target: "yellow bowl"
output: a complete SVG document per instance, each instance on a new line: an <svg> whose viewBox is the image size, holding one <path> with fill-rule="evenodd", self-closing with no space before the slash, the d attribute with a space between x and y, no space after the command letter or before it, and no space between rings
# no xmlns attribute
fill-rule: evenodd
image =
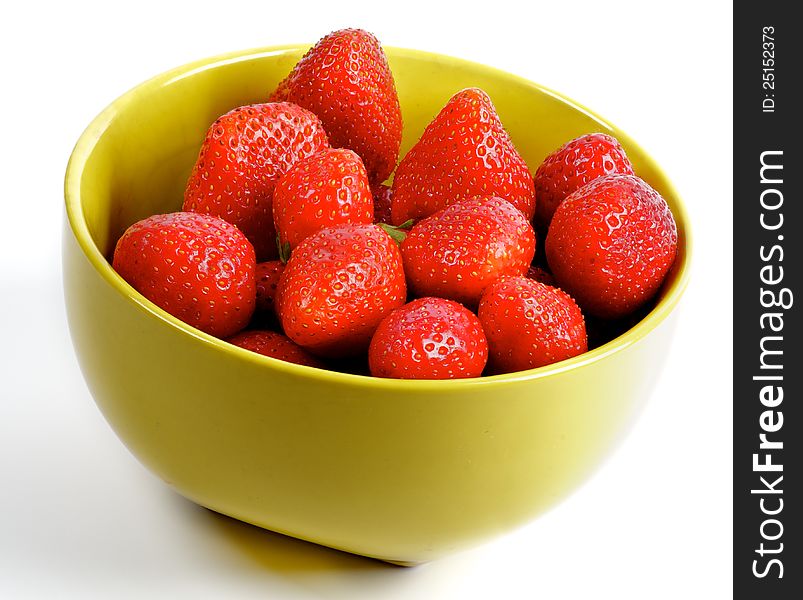
<svg viewBox="0 0 803 600"><path fill-rule="evenodd" d="M184 185L207 127L218 116L236 106L262 101L305 51L302 47L278 47L230 54L189 64L151 79L118 98L93 121L77 143L67 169L65 188L67 217L63 245L64 288L72 338L85 379L105 418L136 457L180 494L205 507L275 531L347 551L405 564L427 561L481 541L527 521L557 503L592 472L622 435L648 394L670 343L672 312L684 290L688 275L689 245L686 213L671 184L648 155L624 134L588 110L543 87L495 69L444 56L403 49L386 48L397 84L405 121L404 153L452 93L476 85L488 92L520 152L534 171L546 154L574 136L593 131L607 131L621 139L638 173L666 197L678 222L680 252L653 311L624 335L586 354L552 366L514 374L459 381L396 381L312 369L249 353L191 328L147 301L116 274L107 262L117 238L128 225L146 216L180 209Z"/></svg>

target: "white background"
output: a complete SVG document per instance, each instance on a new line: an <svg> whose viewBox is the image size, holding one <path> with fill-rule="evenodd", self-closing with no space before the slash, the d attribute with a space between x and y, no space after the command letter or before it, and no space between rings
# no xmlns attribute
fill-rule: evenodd
<svg viewBox="0 0 803 600"><path fill-rule="evenodd" d="M549 2L421 3L197 2L183 4L141 1L125 3L16 3L3 7L0 70L0 199L3 223L0 244L0 598L405 598L723 598L731 596L732 504L732 8L727 2ZM232 50L284 43L314 41L330 30L356 25L374 31L384 43L441 52L493 65L549 86L587 105L632 135L666 170L688 205L696 241L692 281L681 307L673 352L646 410L630 436L594 478L560 506L532 524L481 547L414 569L396 568L279 536L207 512L181 499L139 465L112 433L87 393L69 342L62 302L59 261L63 171L73 144L89 121L115 97L150 76L194 59Z"/></svg>

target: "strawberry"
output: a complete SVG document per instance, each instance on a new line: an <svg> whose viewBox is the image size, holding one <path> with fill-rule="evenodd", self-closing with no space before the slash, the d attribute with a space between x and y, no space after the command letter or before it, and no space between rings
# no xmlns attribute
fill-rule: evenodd
<svg viewBox="0 0 803 600"><path fill-rule="evenodd" d="M677 228L672 214L665 200L644 181L632 175L612 175L597 179L574 192L557 207L546 240L546 254L552 272L561 287L573 296L583 309L596 316L609 319L622 317L634 311L655 295L674 261L677 250Z"/></svg>
<svg viewBox="0 0 803 600"><path fill-rule="evenodd" d="M382 47L374 35L359 29L344 29L327 35L308 51L271 96L271 100L293 102L315 113L321 120L333 146L353 150L363 159L372 183L383 182L393 170L398 159L402 129L402 116L394 80Z"/></svg>
<svg viewBox="0 0 803 600"><path fill-rule="evenodd" d="M383 229L373 224L342 224L330 228L322 229L304 240L295 248L280 279L275 300L276 309L283 328L289 338L312 353L323 356L349 356L365 351L378 324L390 311L404 304L406 297L406 289L401 254L397 245Z"/></svg>
<svg viewBox="0 0 803 600"><path fill-rule="evenodd" d="M482 296L479 306L478 315L487 336L489 347L489 365L492 372L497 373L515 372L547 365L587 352L587 338L583 315L571 297L561 290L525 277L502 277L489 286Z"/></svg>
<svg viewBox="0 0 803 600"><path fill-rule="evenodd" d="M188 324L216 337L227 337L246 327L254 310L255 300L255 259L253 247L239 229L218 217L185 212L151 216L130 226L117 242L112 261L114 269L141 294L167 312Z"/></svg>
<svg viewBox="0 0 803 600"><path fill-rule="evenodd" d="M417 220L426 217L455 202L478 196L496 195L509 201L530 220L535 212L535 196L533 180L523 159L518 153L503 126L490 99L481 89L469 88L455 94L428 126L419 140L401 161L394 176L392 222L397 225L411 219Z"/></svg>
<svg viewBox="0 0 803 600"><path fill-rule="evenodd" d="M256 311L269 314L274 312L274 301L277 287L281 274L284 270L285 264L279 260L261 262L256 265L255 277L256 283Z"/></svg>
<svg viewBox="0 0 803 600"><path fill-rule="evenodd" d="M402 243L401 248L408 285L415 296L435 296L451 299L475 307L485 287L501 275L522 275L527 272L535 251L535 236L531 225L522 213L506 200L492 196L457 202L415 224Z"/></svg>
<svg viewBox="0 0 803 600"><path fill-rule="evenodd" d="M371 375L378 377L409 379L447 379L476 377L480 376L486 364L488 351L486 338L478 318L466 308L455 302L439 298L428 297L415 300L393 311L381 321L371 341L369 349L369 364Z"/></svg>
<svg viewBox="0 0 803 600"><path fill-rule="evenodd" d="M274 191L273 208L274 222L281 247L295 248L303 239L323 228L343 223L371 224L374 214L373 199L367 175L360 157L351 150L343 149L325 149L297 162L278 181Z"/></svg>
<svg viewBox="0 0 803 600"><path fill-rule="evenodd" d="M632 165L620 143L609 135L601 133L592 133L573 139L549 155L537 169L534 179L537 200L536 223L540 231L546 232L556 208L568 195L596 178L616 173L633 175Z"/></svg>
<svg viewBox="0 0 803 600"><path fill-rule="evenodd" d="M382 223L391 224L392 189L388 186L384 184L372 185L372 190L374 205L374 223Z"/></svg>
<svg viewBox="0 0 803 600"><path fill-rule="evenodd" d="M239 107L217 119L209 129L185 190L183 210L215 215L237 225L254 245L258 261L277 257L275 229L273 223L272 204L274 188L278 179L298 160L328 147L327 137L317 117L308 111L289 103L273 103Z"/></svg>
<svg viewBox="0 0 803 600"><path fill-rule="evenodd" d="M226 340L230 343L245 349L262 355L297 364L315 367L323 368L323 364L317 359L282 334L270 331L260 330L249 330L237 334Z"/></svg>
<svg viewBox="0 0 803 600"><path fill-rule="evenodd" d="M554 278L551 273L541 267L535 265L531 265L526 272L526 277L535 281L537 281L553 287L556 285ZM258 301L259 299L259 287L258 289Z"/></svg>

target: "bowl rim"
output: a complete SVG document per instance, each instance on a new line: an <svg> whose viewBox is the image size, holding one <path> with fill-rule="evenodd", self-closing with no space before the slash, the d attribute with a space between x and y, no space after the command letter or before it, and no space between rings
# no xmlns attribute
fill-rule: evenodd
<svg viewBox="0 0 803 600"><path fill-rule="evenodd" d="M674 201L673 211L683 247L676 260L682 261L672 267L676 270L674 278L652 310L635 325L614 339L581 355L546 366L513 373L462 379L438 380L415 380L389 379L328 370L291 363L252 352L200 331L171 315L141 295L118 274L94 242L83 214L81 199L81 183L85 165L96 145L116 117L144 91L168 85L197 73L229 64L284 54L303 52L312 44L285 44L230 52L197 60L161 73L135 86L116 99L92 120L79 138L68 161L64 184L66 219L75 238L84 255L107 283L140 310L202 343L240 359L295 376L303 376L331 384L346 384L401 391L427 390L442 391L536 380L556 375L601 361L626 349L647 336L662 323L675 308L688 285L692 244L688 212L672 182L651 156L627 134L581 104L551 89L506 71L472 61L433 52L389 46L383 46L389 58L398 57L425 59L464 67L507 79L555 98L598 122L625 144L639 149L650 168L662 178Z"/></svg>

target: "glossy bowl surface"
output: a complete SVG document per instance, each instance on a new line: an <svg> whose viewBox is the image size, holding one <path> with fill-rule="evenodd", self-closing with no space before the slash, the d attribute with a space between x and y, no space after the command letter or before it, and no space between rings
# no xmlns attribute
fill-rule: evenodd
<svg viewBox="0 0 803 600"><path fill-rule="evenodd" d="M63 254L65 296L74 346L91 393L111 426L135 456L182 495L208 508L272 530L355 553L408 564L429 560L478 542L530 520L565 497L595 469L626 430L648 393L670 343L672 314L688 279L689 247L687 215L673 187L655 163L630 138L587 109L543 87L495 69L444 56L403 49L386 48L398 87L405 124L402 156L452 94L465 87L478 86L488 92L512 138L533 171L547 154L572 137L597 130L611 133L623 142L637 172L667 199L678 222L680 252L653 311L624 335L586 354L552 366L514 374L459 381L394 381L313 369L256 355L194 330L153 305L118 276L108 262L116 240L128 225L146 216L180 209L183 189L206 129L217 116L239 105L262 101L305 51L304 47L277 47L229 54L186 65L144 82L115 101L92 122L78 142L69 163L65 182L66 212Z"/></svg>

